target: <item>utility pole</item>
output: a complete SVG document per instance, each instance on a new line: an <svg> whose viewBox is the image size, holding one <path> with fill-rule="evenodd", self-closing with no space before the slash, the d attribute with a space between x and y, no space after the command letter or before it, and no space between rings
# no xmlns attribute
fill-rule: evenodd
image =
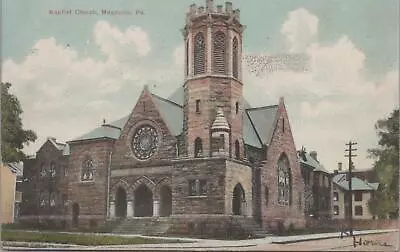
<svg viewBox="0 0 400 252"><path fill-rule="evenodd" d="M358 149L353 148L353 147L358 144L356 142L348 141L350 142L344 145L348 146L348 149L345 149L346 153L345 157L348 157L349 163L349 167L348 176L347 180L349 181L349 188L348 192L349 206L349 212L348 210L349 216L349 221L350 235L353 235L352 214L353 216L353 205L352 182L352 170L353 166L352 157L354 157L358 156L352 153Z"/></svg>

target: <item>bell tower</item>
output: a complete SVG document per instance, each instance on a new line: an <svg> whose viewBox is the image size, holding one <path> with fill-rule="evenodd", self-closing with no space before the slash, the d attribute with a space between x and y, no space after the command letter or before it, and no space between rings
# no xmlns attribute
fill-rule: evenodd
<svg viewBox="0 0 400 252"><path fill-rule="evenodd" d="M242 35L245 27L240 23L240 13L239 9L234 10L231 2L225 2L225 6L220 5L214 6L212 0L206 0L206 7L192 4L187 12L185 26L182 30L185 46L184 115L183 129L184 133L185 150L189 157L207 157L212 156L212 133L211 128L217 116L226 118L229 128L229 136L225 141L228 155L242 160L244 154L242 131L243 104L242 87Z"/></svg>

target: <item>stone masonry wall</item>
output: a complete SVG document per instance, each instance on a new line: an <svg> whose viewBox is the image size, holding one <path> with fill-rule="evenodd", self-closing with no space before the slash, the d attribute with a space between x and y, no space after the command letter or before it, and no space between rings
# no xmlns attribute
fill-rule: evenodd
<svg viewBox="0 0 400 252"><path fill-rule="evenodd" d="M105 139L101 140L96 140L73 143L70 144L71 152L69 160L69 178L68 197L70 202L69 207L70 216L72 217L72 207L75 203L79 204L79 225L88 225L90 220L105 220L107 214L106 211L106 201L108 177L108 170L110 163L110 156L114 141L110 139ZM94 181L81 181L81 169L83 162L89 157L93 160L94 174Z"/></svg>
<svg viewBox="0 0 400 252"><path fill-rule="evenodd" d="M170 159L175 158L176 156L176 140L175 136L172 136L166 124L158 111L158 107L154 102L151 94L145 89L139 98L136 105L132 111L131 115L121 133L120 138L116 141L112 157L112 162L111 169L129 169L133 168L166 165L170 164ZM132 151L131 146L132 138L137 128L144 124L148 124L154 127L157 131L159 139L157 151L150 159L144 161L136 159Z"/></svg>
<svg viewBox="0 0 400 252"><path fill-rule="evenodd" d="M226 166L225 159L221 158L195 158L197 159L176 160L172 174L172 197L173 203L172 215L193 214L224 214L225 204L224 205L225 181L225 176ZM189 196L189 180L202 179L207 180L207 195L201 196Z"/></svg>
<svg viewBox="0 0 400 252"><path fill-rule="evenodd" d="M233 193L235 186L239 183L241 184L245 192L246 208L244 214L246 216L252 216L252 168L241 162L229 160L227 160L226 169L225 192L225 214L232 214L232 203Z"/></svg>
<svg viewBox="0 0 400 252"><path fill-rule="evenodd" d="M291 130L287 113L282 99L279 104L277 115L277 122L267 153L267 162L262 169L262 179L261 202L263 227L268 228L268 227L275 228L278 222L282 222L287 228L291 223L296 227L303 227L305 223L304 214L304 206L302 194L304 191L304 183L302 179L300 167L297 157L297 154ZM280 157L284 153L288 156L291 173L291 180L292 186L291 190L292 196L292 200L289 206L283 206L278 204L278 196L277 167L277 163ZM268 187L269 194L266 199L265 191L265 187ZM284 124L281 120L284 119Z"/></svg>

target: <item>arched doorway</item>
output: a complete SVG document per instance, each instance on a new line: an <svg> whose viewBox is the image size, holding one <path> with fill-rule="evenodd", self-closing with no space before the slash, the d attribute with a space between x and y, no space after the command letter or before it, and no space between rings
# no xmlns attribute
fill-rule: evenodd
<svg viewBox="0 0 400 252"><path fill-rule="evenodd" d="M241 184L239 182L235 187L233 191L232 205L232 209L233 215L241 215L243 210L242 207L242 202L245 201L245 193L243 188Z"/></svg>
<svg viewBox="0 0 400 252"><path fill-rule="evenodd" d="M125 189L124 189L121 187L120 186L117 190L116 195L116 216L119 217L123 218L126 217L127 211L127 195Z"/></svg>
<svg viewBox="0 0 400 252"><path fill-rule="evenodd" d="M77 227L79 223L79 204L75 203L74 203L72 207L72 225L75 227Z"/></svg>
<svg viewBox="0 0 400 252"><path fill-rule="evenodd" d="M152 192L146 185L142 184L135 191L135 196L134 194L135 200L134 199L135 204L134 209L135 216L140 217L153 216L153 194Z"/></svg>
<svg viewBox="0 0 400 252"><path fill-rule="evenodd" d="M163 185L160 189L160 216L167 216L171 215L172 211L172 192L170 186L166 185Z"/></svg>

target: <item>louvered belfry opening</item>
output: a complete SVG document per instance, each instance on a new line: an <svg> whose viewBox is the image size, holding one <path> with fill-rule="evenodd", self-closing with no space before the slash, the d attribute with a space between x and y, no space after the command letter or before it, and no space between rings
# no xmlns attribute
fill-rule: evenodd
<svg viewBox="0 0 400 252"><path fill-rule="evenodd" d="M233 39L232 50L232 73L234 78L238 78L238 41L236 37Z"/></svg>
<svg viewBox="0 0 400 252"><path fill-rule="evenodd" d="M222 74L226 74L226 69L225 65L226 61L226 49L225 51L226 45L225 35L224 33L219 31L214 34L213 45L213 72L215 73Z"/></svg>
<svg viewBox="0 0 400 252"><path fill-rule="evenodd" d="M199 32L195 37L194 56L194 75L201 74L205 73L205 42L203 33Z"/></svg>
<svg viewBox="0 0 400 252"><path fill-rule="evenodd" d="M187 40L186 45L186 60L185 64L186 66L186 70L185 68L186 75L189 75L189 40Z"/></svg>

